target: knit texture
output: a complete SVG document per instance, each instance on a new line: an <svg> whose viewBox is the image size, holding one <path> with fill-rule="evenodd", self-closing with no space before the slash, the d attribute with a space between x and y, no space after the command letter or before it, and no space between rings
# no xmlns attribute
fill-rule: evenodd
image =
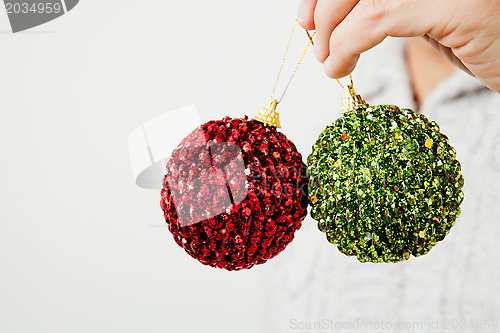
<svg viewBox="0 0 500 333"><path fill-rule="evenodd" d="M465 182L463 189L465 198L461 206L462 212L446 239L435 246L427 255L396 264L383 264L360 263L353 257L344 256L324 238L324 234L317 230L317 223L309 216L304 220L302 229L296 233L296 239L276 262L268 267L267 293L270 305L266 310L268 332L333 332L342 331L365 332L437 332L446 330L456 332L500 332L500 328L493 329L494 320L500 321L500 224L500 95L487 89L476 79L457 69L453 75L438 85L421 107L419 111L438 124L457 152ZM404 56L404 39L388 39L383 43L363 55L354 74L356 89L370 105L391 104L416 110ZM318 133L332 121L319 115L326 112L337 113L340 109L341 91L337 90L339 105L325 106L314 119L325 119L324 123L318 124ZM318 136L307 132L302 139L312 145Z"/></svg>

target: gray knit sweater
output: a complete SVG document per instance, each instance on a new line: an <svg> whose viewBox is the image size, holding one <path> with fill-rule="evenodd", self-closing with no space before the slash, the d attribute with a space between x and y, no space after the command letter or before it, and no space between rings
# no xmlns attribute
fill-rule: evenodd
<svg viewBox="0 0 500 333"><path fill-rule="evenodd" d="M463 190L465 195L461 215L447 237L424 256L395 264L382 264L360 263L353 257L344 256L317 230L316 222L308 216L292 243L269 269L266 315L268 332L331 332L340 331L367 332L457 332L500 332L500 95L485 88L479 81L457 69L452 76L440 84L425 101L419 111L439 124L442 132L450 137L450 144L456 148L465 181ZM371 104L394 104L404 108L415 108L404 57L404 39L388 39L381 45L361 57L361 61L355 72L355 89ZM303 152L305 159L310 152Z"/></svg>

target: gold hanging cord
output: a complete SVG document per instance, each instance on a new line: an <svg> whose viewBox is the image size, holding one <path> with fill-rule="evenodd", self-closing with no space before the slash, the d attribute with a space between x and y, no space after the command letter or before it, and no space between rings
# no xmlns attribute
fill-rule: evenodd
<svg viewBox="0 0 500 333"><path fill-rule="evenodd" d="M289 47L297 24L297 17L295 17L294 23L291 31L287 45L285 49L284 55L278 72L271 96L271 100L276 99L272 96L274 96L279 79L287 56ZM313 42L312 38L315 33L311 36L307 33L309 37L309 41L304 50L292 74L291 75L283 92L277 103L281 102L288 88L298 69L309 47Z"/></svg>
<svg viewBox="0 0 500 333"><path fill-rule="evenodd" d="M293 35L298 21L296 16L293 25L285 50L274 86L272 91L270 104L268 108L263 108L253 119L261 122L267 125L281 128L279 119L279 115L276 111L276 108L283 98L303 59L310 45L314 45L313 37L315 36L316 32L311 35L308 30L305 30L309 40L294 70L291 75L279 100L275 100L274 96L279 80ZM341 113L344 113L356 110L359 106L368 106L361 96L356 94L353 87L353 82L352 75L349 73L350 84L344 87L341 82L337 79L336 80L343 89L345 93L345 97L342 102Z"/></svg>
<svg viewBox="0 0 500 333"><path fill-rule="evenodd" d="M338 79L336 79L340 86L344 89L345 97L342 102L341 110L341 114L352 111L356 110L359 106L368 106L368 105L361 96L356 94L353 85L353 81L352 76L353 75L349 74L350 84L344 87ZM314 46L313 37L309 33L309 31L305 30L308 36L312 45Z"/></svg>
<svg viewBox="0 0 500 333"><path fill-rule="evenodd" d="M264 124L276 127L281 128L279 120L279 114L275 111L278 104L280 103L297 71L309 47L312 43L312 37L308 34L310 40L306 46L298 62L287 83L283 92L278 100L273 97L275 93L288 51L297 23L297 18L296 16L293 25L284 54L272 92L270 104L268 108L263 108L259 114L254 117L254 119L264 123Z"/></svg>
<svg viewBox="0 0 500 333"><path fill-rule="evenodd" d="M314 46L314 43L313 38L315 34L315 33L311 36L308 30L306 30L306 33L309 38L312 45ZM337 78L336 80L343 89L345 89L345 88L342 84ZM349 75L351 81L351 85L353 84L352 77L353 76Z"/></svg>

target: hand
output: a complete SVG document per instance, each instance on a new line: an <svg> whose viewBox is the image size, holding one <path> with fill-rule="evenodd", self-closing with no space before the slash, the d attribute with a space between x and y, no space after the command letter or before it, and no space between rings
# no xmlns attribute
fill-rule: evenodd
<svg viewBox="0 0 500 333"><path fill-rule="evenodd" d="M298 15L300 25L307 30L316 30L315 53L318 60L323 63L327 75L333 78L341 78L352 72L355 67L361 53L368 50L382 42L387 37L412 37L423 36L438 50L444 54L459 67L466 68L490 89L500 92L500 0L300 0Z"/></svg>

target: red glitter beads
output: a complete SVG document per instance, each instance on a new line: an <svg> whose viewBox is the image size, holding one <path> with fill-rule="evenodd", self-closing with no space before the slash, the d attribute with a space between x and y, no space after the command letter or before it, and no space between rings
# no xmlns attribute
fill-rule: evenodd
<svg viewBox="0 0 500 333"><path fill-rule="evenodd" d="M210 121L199 127L183 140L174 151L168 163L161 193L161 204L165 219L178 245L184 248L187 253L204 264L229 270L241 270L265 262L279 253L291 242L295 231L299 229L306 214L308 201L306 167L294 144L275 128L247 118L237 119L225 118L218 121Z"/></svg>

